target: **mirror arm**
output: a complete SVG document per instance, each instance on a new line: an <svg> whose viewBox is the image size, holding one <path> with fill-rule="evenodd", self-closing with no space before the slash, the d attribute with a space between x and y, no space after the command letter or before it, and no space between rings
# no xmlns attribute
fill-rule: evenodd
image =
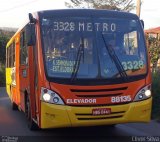
<svg viewBox="0 0 160 142"><path fill-rule="evenodd" d="M140 20L141 24L144 30L144 21L142 20Z"/></svg>

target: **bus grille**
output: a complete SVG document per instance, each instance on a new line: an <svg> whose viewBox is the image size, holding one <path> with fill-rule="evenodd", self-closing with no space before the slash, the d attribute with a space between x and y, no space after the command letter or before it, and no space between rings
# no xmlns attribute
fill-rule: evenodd
<svg viewBox="0 0 160 142"><path fill-rule="evenodd" d="M110 91L114 91L125 90L129 87L119 87L121 88L117 88L103 89L95 89L97 90L92 89L88 90L90 89L71 89L72 92L99 92Z"/></svg>
<svg viewBox="0 0 160 142"><path fill-rule="evenodd" d="M72 92L74 93L76 97L91 98L96 98L109 97L123 95L125 90L127 90L128 87L118 87L120 88L116 88L100 89L95 89L97 90L93 89L86 89L88 90L82 89L71 89L71 93Z"/></svg>

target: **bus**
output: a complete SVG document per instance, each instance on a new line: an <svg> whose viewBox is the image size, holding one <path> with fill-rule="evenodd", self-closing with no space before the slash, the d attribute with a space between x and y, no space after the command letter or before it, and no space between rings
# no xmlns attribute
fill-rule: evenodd
<svg viewBox="0 0 160 142"><path fill-rule="evenodd" d="M38 128L45 129L50 128L88 126L107 125L114 125L122 123L139 122L150 122L152 100L151 87L151 80L150 63L146 46L143 28L143 22L134 14L124 12L105 10L83 9L68 9L64 10L50 10L40 11L33 13L29 13L29 21L17 31L7 44L6 49L6 89L12 104L12 110L18 109L24 112L27 119L27 123L30 130Z"/></svg>

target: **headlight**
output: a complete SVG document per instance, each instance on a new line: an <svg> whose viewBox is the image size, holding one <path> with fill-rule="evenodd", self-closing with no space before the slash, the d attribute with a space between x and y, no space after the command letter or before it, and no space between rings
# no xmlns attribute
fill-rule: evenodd
<svg viewBox="0 0 160 142"><path fill-rule="evenodd" d="M55 92L50 90L43 87L41 89L41 101L43 101L49 103L55 104L64 105L64 103L60 96Z"/></svg>
<svg viewBox="0 0 160 142"><path fill-rule="evenodd" d="M42 96L44 101L46 101L46 102L51 100L51 95L47 93L44 93Z"/></svg>
<svg viewBox="0 0 160 142"><path fill-rule="evenodd" d="M139 90L135 97L133 101L139 101L147 99L151 97L151 85L148 85Z"/></svg>
<svg viewBox="0 0 160 142"><path fill-rule="evenodd" d="M145 96L148 97L152 96L151 95L151 90L146 90L145 92Z"/></svg>

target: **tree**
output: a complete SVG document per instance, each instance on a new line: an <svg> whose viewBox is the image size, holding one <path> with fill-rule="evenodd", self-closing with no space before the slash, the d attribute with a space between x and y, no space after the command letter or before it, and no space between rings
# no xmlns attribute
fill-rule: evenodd
<svg viewBox="0 0 160 142"><path fill-rule="evenodd" d="M148 47L149 49L149 53L151 61L151 64L153 65L152 68L153 73L154 72L158 71L158 67L157 64L160 57L160 47L159 49L160 45L160 39L152 37L147 37L147 39L149 43Z"/></svg>
<svg viewBox="0 0 160 142"><path fill-rule="evenodd" d="M16 32L12 31L2 30L0 28L0 62L1 64L5 64L6 54L6 45L9 40L14 34Z"/></svg>
<svg viewBox="0 0 160 142"><path fill-rule="evenodd" d="M6 44L8 40L8 37L4 36L1 36L0 34L0 63L4 64L5 62L5 58L6 52L5 54L6 48L5 49L6 45Z"/></svg>
<svg viewBox="0 0 160 142"><path fill-rule="evenodd" d="M14 32L11 32L0 30L0 87L3 86L5 86L5 68L6 54L6 45L8 41L11 37L12 35L13 37Z"/></svg>
<svg viewBox="0 0 160 142"><path fill-rule="evenodd" d="M134 9L135 7L134 2L133 4L133 0L70 0L70 2L65 2L65 5L70 8L88 8L103 9L113 10L124 11L128 12Z"/></svg>

